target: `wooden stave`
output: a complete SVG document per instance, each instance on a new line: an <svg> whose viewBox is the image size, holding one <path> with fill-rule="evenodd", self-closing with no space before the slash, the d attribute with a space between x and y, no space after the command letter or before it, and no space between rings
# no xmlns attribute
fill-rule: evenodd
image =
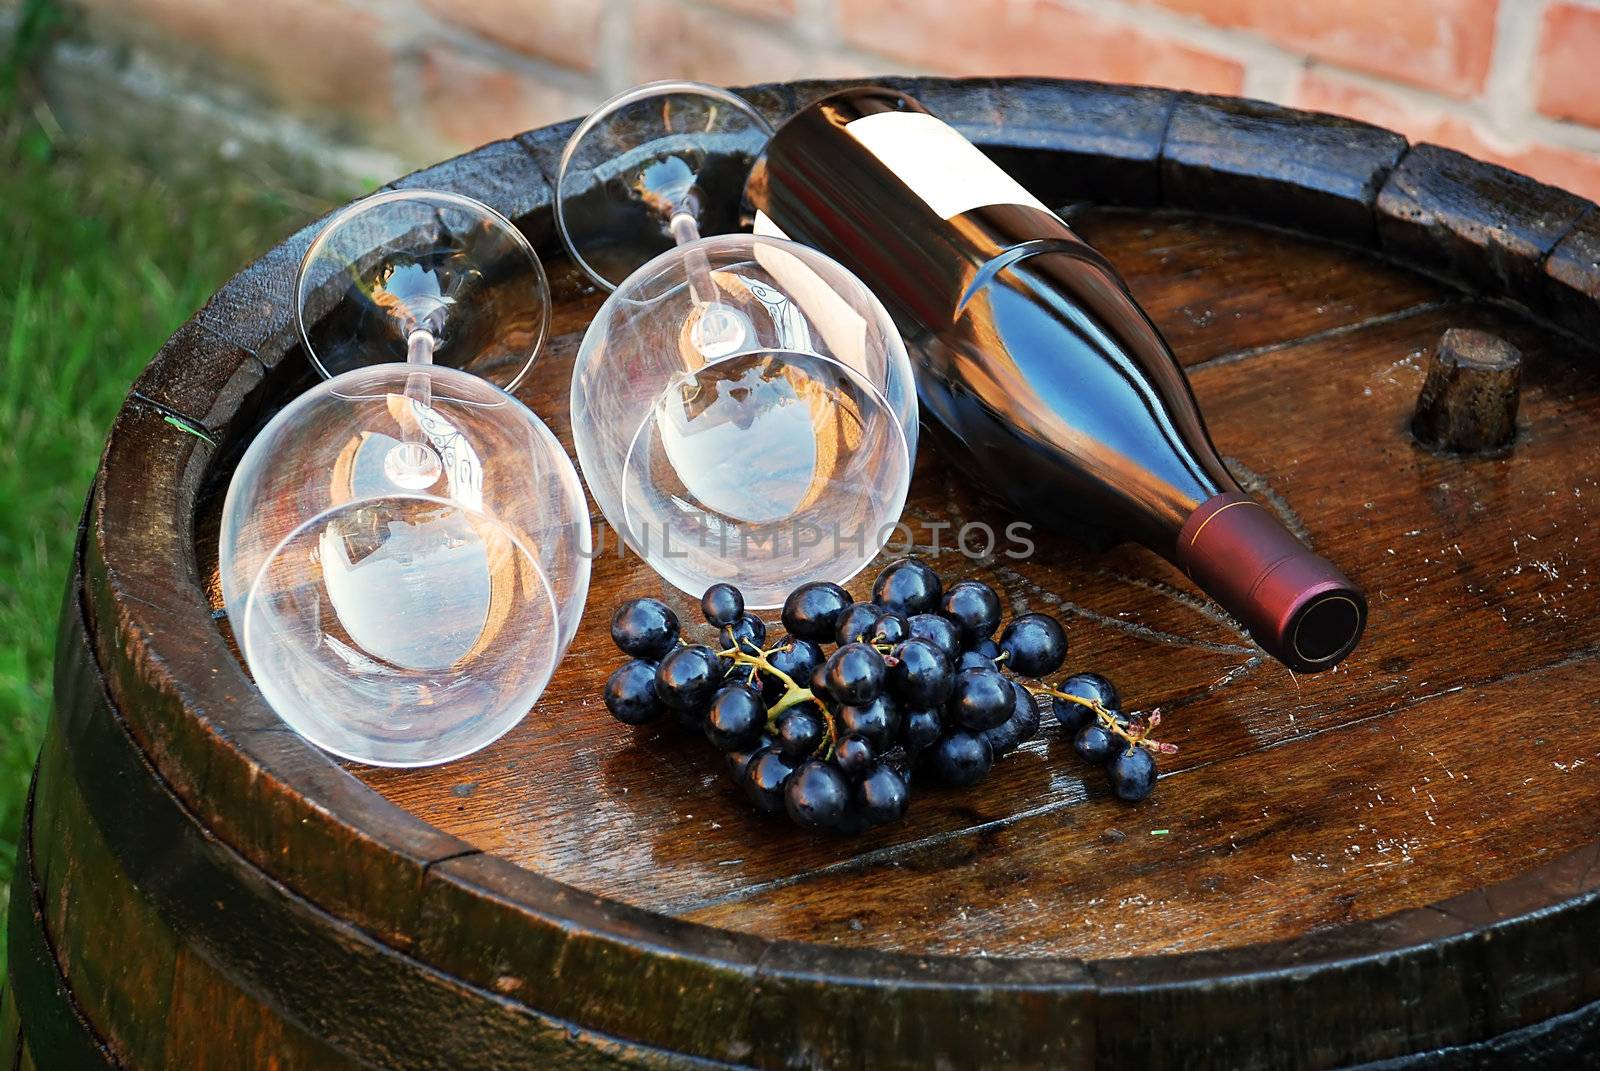
<svg viewBox="0 0 1600 1071"><path fill-rule="evenodd" d="M1104 199L1147 204L1154 172L1156 192L1175 206L1227 212L1253 181L1283 213L1304 212L1301 231L1348 242L1353 210L1372 213L1373 227L1360 235L1384 252L1461 284L1496 285L1573 332L1594 316L1595 276L1584 269L1593 215L1566 195L1432 147L1393 150L1397 136L1329 117L1312 117L1258 104L1159 91L1030 80L953 82L895 80L985 143L1018 132L1006 114L1045 106L1059 114L1136 98L1141 110L1137 133L1112 147L1069 131L1025 128L1001 152L1056 154L1049 161L1073 160L1089 142L1103 162L1101 181L1125 168L1139 178L1129 189L1085 188L1097 172L1036 164L1028 176L1049 202L1100 194ZM1503 885L1436 906L1271 946L1081 965L1064 960L1053 975L1036 960L990 961L984 971L1011 972L1024 990L1048 989L1059 1001L1052 1019L1082 1037L1086 1027L1072 1023L1085 1002L1095 1011L1094 1043L1101 1056L1149 1056L1152 1043L1171 1043L1170 1057L1201 1052L1176 1029L1169 1038L1142 1037L1138 1025L1158 991L1177 989L1215 1010L1250 1005L1253 991L1266 999L1315 965L1318 979L1344 990L1357 978L1391 988L1397 998L1417 990L1396 984L1403 976L1419 987L1447 972L1449 963L1468 964L1485 994L1496 979L1493 961L1540 954L1536 932L1552 913L1570 917L1571 929L1593 932L1599 844ZM108 444L105 472L152 477L138 442L159 415L177 414L215 433L255 424L261 412L250 407L285 375L304 376L286 367L287 295L293 264L314 228L306 229L235 279L165 349L139 383ZM240 701L226 708L226 728L238 735L184 740L183 731L216 732L214 725L187 725L181 698L192 693L150 647L115 644L100 653L129 726L182 797L207 801L212 748L231 748L234 767L215 771L256 786L282 772L268 820L242 815L223 831L244 855L237 862L250 867L272 859L272 836L285 806L294 814L292 785L307 781L305 799L328 799L341 785L298 751L258 700L231 678L223 694L237 693ZM390 893L405 887L418 868L446 905L477 901L480 910L498 908L516 933L520 898L530 914L550 891L527 873L478 855L461 855L465 844L415 828L415 819L364 799L363 829L331 830L328 843L336 849L354 845L388 877ZM877 991L875 979L899 963L913 977L930 967L917 958L777 945L730 936L723 945L696 946L699 928L673 923L668 929L704 957L693 964L736 986L759 976L763 993L804 990L810 980ZM558 126L400 180L408 185L452 184L505 210L549 249L548 170L568 130ZM134 638L176 625L174 616L136 602L144 593L161 595L163 584L142 583L116 563L149 563L148 549L107 546L107 499L96 498L96 524L87 547L88 584L98 592L93 622L115 621ZM178 496L162 546L179 546L178 579L198 592L190 541L182 540L198 487L216 452L193 439L165 461L166 490ZM373 913L395 900L368 890L332 900L314 872L292 876L317 892L326 907L403 950L418 943L415 917ZM1499 1018L1481 995L1454 1032L1488 1038L1594 998L1596 980L1574 973L1575 988ZM1280 159L1295 162L1299 152L1264 158L1249 147L1300 132L1323 149L1357 131L1363 151L1334 156L1329 181L1316 183L1290 166L1275 172ZM1528 240L1509 244L1492 240L1508 229L1504 211L1485 196L1473 203L1474 180L1497 192L1525 191ZM915 1004L927 984L895 991L863 1021L885 1014L949 1016L961 1005ZM774 115L828 88L829 82L748 91L756 104ZM587 903L600 949L609 941L626 956L639 919L619 929L600 903ZM987 983L966 960L933 966L957 996ZM1420 1039L1403 1029L1388 1041L1393 1052L1306 1052L1310 1062L1391 1056ZM109 521L151 515L119 496ZM800 1037L791 1045L747 1054L781 1060L786 1052L805 1051ZM1191 1005L1182 1011L1190 1025L1209 1030L1207 1018ZM1547 889L1564 884L1575 895L1553 906ZM537 192L519 152L532 160L545 185ZM250 797L211 796L213 800L250 810ZM218 673L243 677L224 649ZM1240 160L1261 164L1261 176L1240 175ZM176 633L200 641L211 626L191 627ZM1060 1055L1093 1058L1093 1052L1074 1052L1062 1037ZM1554 229L1544 224L1554 205L1564 221ZM746 1026L763 1020L753 996ZM1160 1020L1169 1028L1184 1025L1169 1012ZM336 824L340 815L324 810L313 815ZM1487 269L1465 255L1485 251ZM859 997L844 1004L858 1015L864 1002ZM1246 1024L1239 1032L1243 1043L1258 1025ZM1158 125L1162 142L1151 149L1150 140ZM139 681L141 667L159 679ZM1229 174L1232 186L1208 181ZM563 955L559 944L550 953L552 963ZM164 726L152 718L177 715ZM284 751L304 765L283 762ZM175 365L185 376L164 376ZM1183 135L1166 145L1174 127ZM1560 956L1559 942L1544 954Z"/></svg>

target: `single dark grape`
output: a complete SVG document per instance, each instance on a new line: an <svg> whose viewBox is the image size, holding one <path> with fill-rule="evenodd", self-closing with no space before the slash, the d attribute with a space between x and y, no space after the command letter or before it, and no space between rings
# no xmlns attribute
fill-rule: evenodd
<svg viewBox="0 0 1600 1071"><path fill-rule="evenodd" d="M827 729L819 713L804 706L797 706L779 715L775 726L778 746L785 756L794 760L802 759L814 753L826 737Z"/></svg>
<svg viewBox="0 0 1600 1071"><path fill-rule="evenodd" d="M758 654L764 645L766 634L766 624L758 617L748 614L743 614L731 624L721 628L719 639L723 650L737 649L749 654Z"/></svg>
<svg viewBox="0 0 1600 1071"><path fill-rule="evenodd" d="M969 669L978 669L994 671L998 668L993 658L984 655L976 651L962 651L954 666L957 672Z"/></svg>
<svg viewBox="0 0 1600 1071"><path fill-rule="evenodd" d="M880 763L873 767L855 786L854 797L858 809L867 823L871 825L883 825L899 820L905 813L910 797L909 786L904 778L889 765Z"/></svg>
<svg viewBox="0 0 1600 1071"><path fill-rule="evenodd" d="M932 611L938 607L942 589L942 585L938 574L924 562L915 558L903 558L889 564L877 577L873 586L873 602L888 609L907 616Z"/></svg>
<svg viewBox="0 0 1600 1071"><path fill-rule="evenodd" d="M999 726L1010 716L1015 697L1009 680L995 670L969 669L958 673L946 709L955 723L975 733Z"/></svg>
<svg viewBox="0 0 1600 1071"><path fill-rule="evenodd" d="M1109 761L1116 750L1122 746L1122 742L1096 720L1080 729L1074 739L1074 747L1082 758L1094 765L1102 765Z"/></svg>
<svg viewBox="0 0 1600 1071"><path fill-rule="evenodd" d="M644 725L659 718L666 712L655 692L656 664L640 659L631 659L617 668L609 677L604 690L604 699L607 709L617 720L630 725Z"/></svg>
<svg viewBox="0 0 1600 1071"><path fill-rule="evenodd" d="M774 741L770 736L763 735L753 747L747 750L725 752L724 757L725 769L735 784L742 786L744 777L749 764L760 751L773 745Z"/></svg>
<svg viewBox="0 0 1600 1071"><path fill-rule="evenodd" d="M854 802L854 787L852 783L852 797L846 808L845 812L836 826L832 827L831 832L842 836L849 837L858 835L865 831L869 826L859 807Z"/></svg>
<svg viewBox="0 0 1600 1071"><path fill-rule="evenodd" d="M961 634L954 622L936 613L919 613L908 618L908 625L911 636L929 641L939 648L953 666L962 653Z"/></svg>
<svg viewBox="0 0 1600 1071"><path fill-rule="evenodd" d="M935 709L911 710L903 715L900 740L909 751L920 751L930 746L938 740L942 732L942 723L939 711Z"/></svg>
<svg viewBox="0 0 1600 1071"><path fill-rule="evenodd" d="M965 786L975 783L988 773L994 763L991 745L980 735L957 730L943 737L927 752L932 772L944 783L955 786Z"/></svg>
<svg viewBox="0 0 1600 1071"><path fill-rule="evenodd" d="M767 717L766 704L757 689L741 684L731 684L723 687L715 694L706 717L705 733L712 745L722 751L738 751L751 749L765 732Z"/></svg>
<svg viewBox="0 0 1600 1071"><path fill-rule="evenodd" d="M889 611L880 615L869 632L867 641L871 643L892 646L910 637L909 621L897 612Z"/></svg>
<svg viewBox="0 0 1600 1071"><path fill-rule="evenodd" d="M826 658L823 663L817 666L813 672L808 687L818 701L826 701L832 699L827 686L827 671Z"/></svg>
<svg viewBox="0 0 1600 1071"><path fill-rule="evenodd" d="M836 634L839 616L854 602L848 592L837 584L826 582L811 582L796 588L787 598L781 613L781 619L785 629L791 636L820 643L833 641Z"/></svg>
<svg viewBox="0 0 1600 1071"><path fill-rule="evenodd" d="M998 760L1013 751L1021 742L1015 725L1010 718L1000 725L979 734L989 744L994 759Z"/></svg>
<svg viewBox="0 0 1600 1071"><path fill-rule="evenodd" d="M964 644L970 648L974 643L992 636L1000 622L1002 610L999 597L989 585L980 581L968 579L956 582L944 595L939 611L956 624L961 633Z"/></svg>
<svg viewBox="0 0 1600 1071"><path fill-rule="evenodd" d="M1033 739L1040 731L1042 714L1040 701L1027 688L1017 681L1011 681L1015 697L1012 713L1008 720L1018 723L1019 731L1019 743Z"/></svg>
<svg viewBox="0 0 1600 1071"><path fill-rule="evenodd" d="M839 768L848 778L857 779L867 773L877 761L876 749L864 739L858 736L844 736L839 742L835 752L834 761Z"/></svg>
<svg viewBox="0 0 1600 1071"><path fill-rule="evenodd" d="M767 656L767 660L774 668L790 677L800 688L808 687L811 677L827 660L819 645L810 640L787 637ZM775 702L786 691L786 686L774 674L764 673L762 677L764 693L769 702Z"/></svg>
<svg viewBox="0 0 1600 1071"><path fill-rule="evenodd" d="M986 658L992 662L1000 655L1000 649L997 643L991 638L983 638L967 646L966 650Z"/></svg>
<svg viewBox="0 0 1600 1071"><path fill-rule="evenodd" d="M722 683L723 673L715 652L702 645L690 645L673 650L658 664L655 679L655 689L660 700L671 709L686 712L703 712Z"/></svg>
<svg viewBox="0 0 1600 1071"><path fill-rule="evenodd" d="M1000 647L1009 668L1020 675L1036 678L1055 671L1065 659L1068 645L1065 631L1056 619L1044 614L1032 613L1015 618L1001 634Z"/></svg>
<svg viewBox="0 0 1600 1071"><path fill-rule="evenodd" d="M869 636L879 617L885 612L884 608L871 603L853 603L838 617L834 641L841 645L860 642Z"/></svg>
<svg viewBox="0 0 1600 1071"><path fill-rule="evenodd" d="M825 662L827 692L842 704L857 705L867 703L880 694L885 682L887 668L882 656L874 648L862 643L850 643L836 649Z"/></svg>
<svg viewBox="0 0 1600 1071"><path fill-rule="evenodd" d="M650 598L638 598L623 603L614 612L611 622L611 636L618 649L633 657L656 660L664 657L676 645L679 634L679 622L674 612L661 601Z"/></svg>
<svg viewBox="0 0 1600 1071"><path fill-rule="evenodd" d="M745 767L742 783L751 801L758 810L766 814L778 814L784 811L784 785L793 772L797 762L785 757L777 747L769 747L758 750Z"/></svg>
<svg viewBox="0 0 1600 1071"><path fill-rule="evenodd" d="M996 759L1009 753L1022 743L1032 738L1038 732L1040 721L1039 713L1032 696L1019 682L1010 681L1016 697L1010 716L997 727L984 731L983 735L990 744Z"/></svg>
<svg viewBox="0 0 1600 1071"><path fill-rule="evenodd" d="M1052 698L1052 712L1059 726L1070 737L1075 737L1078 731L1094 719L1094 713L1090 708L1067 700Z"/></svg>
<svg viewBox="0 0 1600 1071"><path fill-rule="evenodd" d="M856 706L844 705L837 709L836 716L841 733L859 736L881 751L889 749L900 730L903 720L899 706L886 694L880 694L867 703Z"/></svg>
<svg viewBox="0 0 1600 1071"><path fill-rule="evenodd" d="M882 764L892 769L901 779L909 789L914 787L916 768L914 757L902 750L890 754L881 760Z"/></svg>
<svg viewBox="0 0 1600 1071"><path fill-rule="evenodd" d="M1095 673L1081 673L1069 677L1058 686L1058 690L1098 702L1108 710L1121 709L1121 695L1111 681L1102 675Z"/></svg>
<svg viewBox="0 0 1600 1071"><path fill-rule="evenodd" d="M954 685L954 675L944 655L931 641L911 637L893 649L894 663L889 670L889 686L895 696L907 707L920 708L942 705L950 695Z"/></svg>
<svg viewBox="0 0 1600 1071"><path fill-rule="evenodd" d="M1143 747L1124 748L1111 759L1108 770L1113 790L1120 799L1129 802L1137 802L1149 796L1155 785L1157 777L1156 760L1149 750Z"/></svg>
<svg viewBox="0 0 1600 1071"><path fill-rule="evenodd" d="M744 599L740 589L729 583L716 583L707 588L700 601L701 610L707 623L719 628L729 625L738 620L744 613Z"/></svg>
<svg viewBox="0 0 1600 1071"><path fill-rule="evenodd" d="M784 794L786 809L791 819L804 829L823 830L838 828L844 818L850 801L849 787L843 775L831 764L818 760L810 760L798 767L785 785Z"/></svg>
<svg viewBox="0 0 1600 1071"><path fill-rule="evenodd" d="M1109 680L1097 673L1075 674L1062 682L1057 689L1063 693L1098 702L1108 711L1120 708L1120 696ZM1092 709L1082 704L1059 698L1053 698L1053 714L1064 731L1074 734L1095 717Z"/></svg>

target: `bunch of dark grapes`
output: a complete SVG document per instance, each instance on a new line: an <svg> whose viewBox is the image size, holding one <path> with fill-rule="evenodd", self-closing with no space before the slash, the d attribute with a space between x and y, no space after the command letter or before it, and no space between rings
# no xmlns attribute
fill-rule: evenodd
<svg viewBox="0 0 1600 1071"><path fill-rule="evenodd" d="M1061 668L1067 653L1066 632L1054 617L1033 613L1014 618L1001 632L1001 602L992 587L965 579L945 589L938 575L920 560L906 557L887 566L873 584L871 602L858 602L839 584L807 583L790 594L781 613L785 634L769 642L766 623L746 610L741 592L731 584L714 584L701 599L702 616L719 633L715 646L683 642L675 613L657 599L634 599L618 607L611 624L613 641L630 658L612 674L605 688L605 704L618 721L645 725L669 715L684 728L703 735L724 755L727 771L761 813L787 815L806 829L852 832L900 820L908 807L913 779L927 777L955 787L976 783L1005 755L1036 735L1046 706L1086 760L1107 768L1117 796L1135 802L1150 794L1156 779L1155 753L1174 749L1147 739L1160 714L1123 716L1115 687L1096 673L1070 676L1057 688L1035 682Z"/></svg>

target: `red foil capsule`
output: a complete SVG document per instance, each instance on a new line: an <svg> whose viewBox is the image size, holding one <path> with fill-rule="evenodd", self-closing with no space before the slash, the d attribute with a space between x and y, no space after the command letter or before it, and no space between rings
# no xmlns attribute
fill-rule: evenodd
<svg viewBox="0 0 1600 1071"><path fill-rule="evenodd" d="M1365 626L1368 608L1364 595L1339 569L1301 544L1267 509L1247 495L1229 491L1209 499L1193 512L1179 534L1176 557L1182 569L1246 627L1254 641L1270 654L1300 673L1331 669L1358 644Z"/></svg>

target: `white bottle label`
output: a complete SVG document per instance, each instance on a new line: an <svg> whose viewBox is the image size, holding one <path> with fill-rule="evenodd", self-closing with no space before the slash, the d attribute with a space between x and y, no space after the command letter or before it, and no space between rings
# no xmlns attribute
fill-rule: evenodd
<svg viewBox="0 0 1600 1071"><path fill-rule="evenodd" d="M753 221L752 231L755 235L788 240L788 236L762 211L758 209L755 213Z"/></svg>
<svg viewBox="0 0 1600 1071"><path fill-rule="evenodd" d="M979 207L1003 204L1023 205L1051 211L951 126L931 114L916 112L879 112L857 118L846 125L845 130L871 152L944 220Z"/></svg>

